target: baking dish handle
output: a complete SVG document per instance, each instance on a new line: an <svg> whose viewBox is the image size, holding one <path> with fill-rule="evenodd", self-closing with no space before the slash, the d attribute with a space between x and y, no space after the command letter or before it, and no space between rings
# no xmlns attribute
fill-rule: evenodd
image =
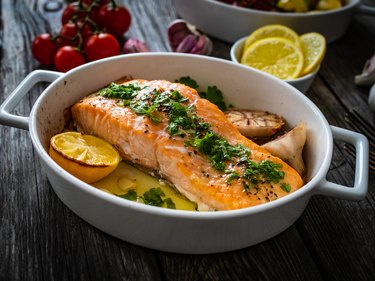
<svg viewBox="0 0 375 281"><path fill-rule="evenodd" d="M358 7L357 13L360 14L375 16L375 7L370 6L362 4L361 3Z"/></svg>
<svg viewBox="0 0 375 281"><path fill-rule="evenodd" d="M28 123L29 117L20 116L11 114L12 110L17 106L22 99L30 90L33 86L40 82L52 82L61 77L63 73L51 71L43 70L35 70L25 77L24 79L18 86L7 98L0 106L0 124L27 130L29 125Z"/></svg>
<svg viewBox="0 0 375 281"><path fill-rule="evenodd" d="M366 196L368 185L369 152L369 146L367 138L363 135L358 133L337 127L331 126L332 133L335 140L340 140L351 144L355 146L356 150L355 175L354 186L352 187L345 186L330 182L324 179L316 189L316 193L319 194L331 196L343 199L353 200L357 201L362 199Z"/></svg>

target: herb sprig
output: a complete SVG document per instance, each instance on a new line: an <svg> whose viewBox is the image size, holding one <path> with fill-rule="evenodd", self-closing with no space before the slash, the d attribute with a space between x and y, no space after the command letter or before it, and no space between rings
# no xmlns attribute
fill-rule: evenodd
<svg viewBox="0 0 375 281"><path fill-rule="evenodd" d="M185 76L175 80L175 82L183 84L197 90L200 97L206 99L212 103L216 105L217 105L220 110L225 111L227 110L227 106L224 100L223 94L221 90L216 86L208 86L206 91L201 91L200 88L199 84L193 79L189 76Z"/></svg>

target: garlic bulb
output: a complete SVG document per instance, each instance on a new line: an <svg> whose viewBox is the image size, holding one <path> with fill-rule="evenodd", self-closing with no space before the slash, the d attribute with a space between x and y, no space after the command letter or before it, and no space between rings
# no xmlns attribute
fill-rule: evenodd
<svg viewBox="0 0 375 281"><path fill-rule="evenodd" d="M123 49L124 53L128 54L129 53L133 53L148 52L150 51L146 43L139 40L135 38L129 38L124 44Z"/></svg>
<svg viewBox="0 0 375 281"><path fill-rule="evenodd" d="M365 64L362 72L360 75L356 75L355 78L355 83L358 85L368 86L374 84L375 82L375 54L368 60L367 60Z"/></svg>
<svg viewBox="0 0 375 281"><path fill-rule="evenodd" d="M188 53L206 55L210 55L212 51L213 46L211 40L204 34L196 29L196 27L183 20L176 20L171 22L168 28L168 36L169 44L173 52Z"/></svg>

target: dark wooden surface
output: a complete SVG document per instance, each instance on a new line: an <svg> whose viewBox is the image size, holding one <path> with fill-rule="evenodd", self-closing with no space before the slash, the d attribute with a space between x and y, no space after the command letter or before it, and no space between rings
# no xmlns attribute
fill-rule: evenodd
<svg viewBox="0 0 375 281"><path fill-rule="evenodd" d="M79 218L60 202L51 187L33 149L28 131L0 126L0 280L375 280L375 175L370 173L368 196L361 202L351 202L328 197L318 196L313 197L304 213L293 226L274 238L257 245L233 252L211 255L184 255L161 252L140 247L114 238L97 230ZM306 95L313 100L325 115L330 124L349 129L354 129L344 117L347 110L356 109L370 124L375 125L375 118L367 104L369 87L357 87L353 81L354 76L360 73L365 62L375 51L375 19L365 16L355 16L345 36L330 45L318 76ZM48 31L59 31L61 11L54 13L43 12L44 0L0 0L0 56L1 62L0 103L6 98L29 72L40 67L31 56L31 41L38 34ZM127 35L147 41L152 51L167 51L166 30L169 22L178 17L170 0L154 0L132 1L121 1L128 6L133 16L132 26ZM351 186L354 176L354 160L343 148L343 143L336 143L328 180ZM16 114L27 116L33 104L46 85L37 85L16 110ZM213 39L214 45L213 56L229 59L230 44ZM367 2L375 6L374 0Z"/></svg>

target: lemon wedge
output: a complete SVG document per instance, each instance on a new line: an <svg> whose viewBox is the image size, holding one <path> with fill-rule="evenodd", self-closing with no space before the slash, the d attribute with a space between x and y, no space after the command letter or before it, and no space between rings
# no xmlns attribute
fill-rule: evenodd
<svg viewBox="0 0 375 281"><path fill-rule="evenodd" d="M302 51L304 56L304 67L302 71L301 75L305 75L314 71L316 68L322 61L325 55L326 49L326 42L325 37L318 33L313 32L307 33L300 36L301 46Z"/></svg>
<svg viewBox="0 0 375 281"><path fill-rule="evenodd" d="M273 75L283 80L297 78L300 74L303 68L304 58L301 49L292 42L283 38L276 37L274 38L268 38L257 41L248 47L244 52L242 56L241 63Z"/></svg>
<svg viewBox="0 0 375 281"><path fill-rule="evenodd" d="M49 154L54 161L67 171L78 178L87 183L93 183L98 181L106 176L116 169L121 159L117 150L110 144L104 140L95 136L82 134L78 132L63 132L63 133L53 136L50 141Z"/></svg>
<svg viewBox="0 0 375 281"><path fill-rule="evenodd" d="M267 25L260 28L256 30L248 36L245 42L244 50L245 50L251 45L255 42L260 40L263 39L273 37L279 37L292 41L298 47L300 47L300 40L298 34L293 30L286 26L277 24L272 24L274 25Z"/></svg>

